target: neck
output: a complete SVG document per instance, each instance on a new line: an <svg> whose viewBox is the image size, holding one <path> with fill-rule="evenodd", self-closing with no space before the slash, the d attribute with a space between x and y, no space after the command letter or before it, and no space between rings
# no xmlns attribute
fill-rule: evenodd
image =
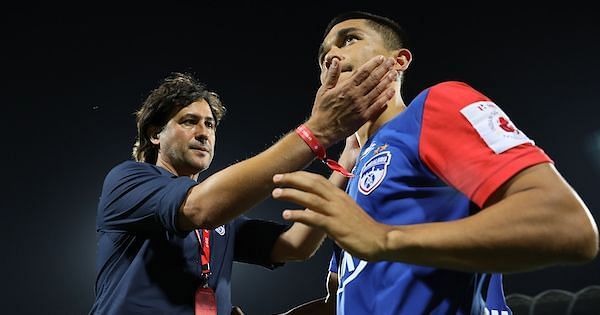
<svg viewBox="0 0 600 315"><path fill-rule="evenodd" d="M184 174L187 172L180 172L175 169L171 164L164 160L160 154L159 155L157 159L156 166L158 166L165 169L169 172L177 176L187 176L194 180L197 180L199 173L189 174Z"/></svg>
<svg viewBox="0 0 600 315"><path fill-rule="evenodd" d="M368 139L378 131L380 127L395 117L406 109L406 106L399 92L400 84L398 84L396 88L396 93L394 97L388 102L386 110L379 116L376 119L366 122L356 133L359 144L362 147L366 143Z"/></svg>

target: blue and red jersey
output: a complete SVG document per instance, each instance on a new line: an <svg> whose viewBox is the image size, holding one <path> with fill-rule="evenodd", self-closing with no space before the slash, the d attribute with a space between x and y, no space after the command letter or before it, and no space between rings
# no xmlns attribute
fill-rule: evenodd
<svg viewBox="0 0 600 315"><path fill-rule="evenodd" d="M403 112L386 123L364 144L353 172L355 176L348 183L347 192L374 220L389 225L406 225L457 220L478 212L493 192L509 179L525 168L541 163L552 162L549 157L515 126L504 112L488 98L466 84L459 82L444 82L429 88L420 93ZM343 251L333 257L330 270L339 274L338 302L337 314L483 314L485 307L492 314L504 315L511 313L503 300L501 275L476 274L396 262L367 262L358 259ZM487 298L481 297L487 290Z"/></svg>

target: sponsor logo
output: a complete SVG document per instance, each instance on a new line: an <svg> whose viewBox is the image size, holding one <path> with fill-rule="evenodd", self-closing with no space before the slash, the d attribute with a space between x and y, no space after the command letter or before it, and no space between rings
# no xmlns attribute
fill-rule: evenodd
<svg viewBox="0 0 600 315"><path fill-rule="evenodd" d="M522 131L520 131L508 117L495 103L487 101L480 101L468 105L460 110L461 114L466 118L491 150L492 149L497 155L516 146L527 143L534 144Z"/></svg>
<svg viewBox="0 0 600 315"><path fill-rule="evenodd" d="M518 133L519 132L513 125L512 127L512 123L504 117L501 117L498 119L499 127L502 129L507 132L514 132Z"/></svg>

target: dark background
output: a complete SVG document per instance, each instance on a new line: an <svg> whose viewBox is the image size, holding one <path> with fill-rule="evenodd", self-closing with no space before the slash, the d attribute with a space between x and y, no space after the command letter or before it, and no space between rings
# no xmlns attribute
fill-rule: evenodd
<svg viewBox="0 0 600 315"><path fill-rule="evenodd" d="M262 151L305 119L310 112L318 82L318 70L315 59L322 32L331 16L350 9L363 9L397 19L410 33L414 60L405 80L404 97L409 102L420 90L444 80L460 80L469 83L499 104L518 126L556 161L557 168L585 201L598 221L600 206L597 177L600 173L600 131L597 95L600 48L600 26L592 10L572 2L527 9L503 2L495 6L456 5L439 7L433 3L353 5L323 1L317 5L209 5L196 2L173 2L169 4L146 4L135 9L92 5L86 8L32 7L2 10L1 34L3 183L2 190L0 309L6 314L87 314L94 297L95 265L95 208L105 173L116 164L129 158L135 134L133 114L150 90L172 71L189 71L221 94L229 111L218 132L216 157L209 174ZM233 301L249 314L271 314L323 295L330 245L327 241L312 259L303 263L291 263L273 272L257 267L236 263L233 278ZM507 293L536 294L551 287L575 291L592 284L600 284L600 263L598 259L586 265L555 267L539 271L507 275L505 285ZM249 212L250 216L281 221L280 210L289 204L269 200ZM309 169L326 174L318 163Z"/></svg>

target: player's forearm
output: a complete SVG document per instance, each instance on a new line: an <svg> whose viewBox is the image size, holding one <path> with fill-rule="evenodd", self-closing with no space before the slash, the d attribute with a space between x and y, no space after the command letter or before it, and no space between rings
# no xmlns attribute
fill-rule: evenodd
<svg viewBox="0 0 600 315"><path fill-rule="evenodd" d="M294 223L291 228L279 236L274 245L271 256L272 261L276 262L297 261L305 260L311 257L321 245L326 235L322 230L299 223Z"/></svg>
<svg viewBox="0 0 600 315"><path fill-rule="evenodd" d="M290 229L280 235L274 244L271 256L272 261L279 262L305 260L311 257L315 253L322 243L326 235L323 230L300 223L294 223ZM336 172L333 172L328 180L338 187L343 188L347 182L347 178ZM304 211L311 211L308 208Z"/></svg>
<svg viewBox="0 0 600 315"><path fill-rule="evenodd" d="M571 198L558 195L547 195L544 190L529 190L514 195L470 217L453 222L433 223L390 228L387 233L384 254L381 260L393 260L422 265L426 265L468 271L507 272L531 270L559 263L575 263L587 261L593 258L595 254L592 243L597 243L589 221L582 213L581 206Z"/></svg>

